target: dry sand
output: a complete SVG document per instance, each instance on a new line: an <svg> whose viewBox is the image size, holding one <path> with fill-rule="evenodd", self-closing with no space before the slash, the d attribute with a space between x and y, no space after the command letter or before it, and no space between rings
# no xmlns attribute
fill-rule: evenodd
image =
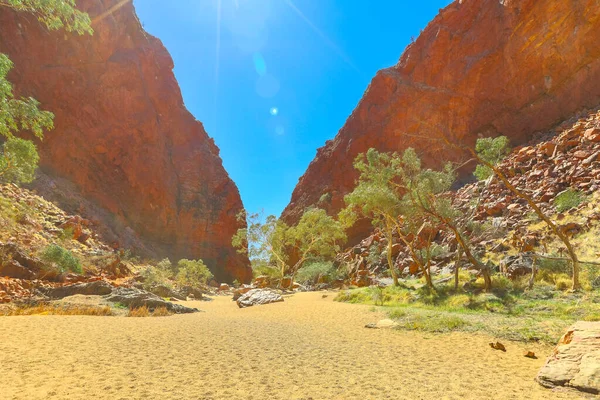
<svg viewBox="0 0 600 400"><path fill-rule="evenodd" d="M491 337L458 333L441 335L399 331L365 329L364 325L384 317L367 307L332 302L333 294L324 299L321 293L302 293L289 298L283 303L240 309L228 298L220 297L211 302L188 303L206 311L198 314L158 318L40 316L0 318L0 399L312 399L562 399L579 398L572 394L552 392L539 386L533 379L552 348L504 342L508 351L504 353L490 349ZM537 361L523 357L522 352L526 347L542 356Z"/></svg>

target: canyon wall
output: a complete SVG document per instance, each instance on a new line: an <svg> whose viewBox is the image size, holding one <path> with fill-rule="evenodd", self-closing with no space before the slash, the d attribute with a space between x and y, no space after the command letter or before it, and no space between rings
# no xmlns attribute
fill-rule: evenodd
<svg viewBox="0 0 600 400"><path fill-rule="evenodd" d="M72 190L87 199L79 205L85 215L86 204L93 204L98 211L92 217L102 216L101 223L112 229L121 245L132 243L159 257L167 256L175 261L181 258L202 258L219 280L250 280L251 271L247 257L238 254L231 246L231 237L241 226L235 216L243 208L238 190L223 167L218 148L199 122L187 111L173 73L173 61L161 42L144 31L136 15L132 2L93 22L94 36L80 36L62 31L50 32L30 15L16 13L0 6L0 51L8 55L16 66L9 76L17 95L34 97L41 102L42 108L55 113L55 129L47 134L39 146L42 170L50 177L50 184L39 185L38 190L50 197L57 191L68 189L56 187L63 181L72 184ZM119 1L115 0L78 0L78 7L94 18L102 15Z"/></svg>
<svg viewBox="0 0 600 400"><path fill-rule="evenodd" d="M428 165L435 166L443 160L459 160L464 156L444 147L438 139L443 135L453 141L472 145L478 136L507 135L514 146L527 141L534 132L550 128L582 108L596 106L600 101L600 0L457 0L441 11L414 43L408 46L397 65L378 72L358 105L334 139L321 148L294 190L291 201L281 216L287 223L295 223L307 207L317 205L335 215L343 206L343 196L353 189L357 175L352 165L356 155L372 147L382 151L401 151L408 147L415 147ZM350 235L356 240L373 228L368 224L360 224Z"/></svg>

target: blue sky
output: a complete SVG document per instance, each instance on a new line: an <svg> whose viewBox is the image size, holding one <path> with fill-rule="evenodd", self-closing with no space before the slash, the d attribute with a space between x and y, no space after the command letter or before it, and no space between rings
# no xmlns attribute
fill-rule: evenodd
<svg viewBox="0 0 600 400"><path fill-rule="evenodd" d="M174 59L176 76L181 88L186 106L204 126L221 150L224 166L239 188L245 206L250 212L263 210L268 214L279 215L288 202L298 180L325 141L334 137L357 104L377 70L396 64L405 47L450 0L422 0L418 2L390 0L134 0L136 10L146 30L161 39Z"/></svg>

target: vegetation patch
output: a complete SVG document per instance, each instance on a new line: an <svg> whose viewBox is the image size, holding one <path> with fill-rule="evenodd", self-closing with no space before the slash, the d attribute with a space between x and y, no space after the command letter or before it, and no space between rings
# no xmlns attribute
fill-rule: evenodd
<svg viewBox="0 0 600 400"><path fill-rule="evenodd" d="M540 281L530 291L520 282L507 281L496 285L493 293L483 292L483 282L475 282L471 291L461 287L455 291L451 285L438 285L435 290L423 285L416 288L412 285L401 282L402 286L381 288L371 287L341 291L334 300L351 303L374 305L386 311L390 317L398 322L399 329L415 330L429 332L449 332L453 331L482 332L506 339L522 341L539 341L554 345L568 326L578 320L600 321L600 293L592 292L574 293L558 289L556 284ZM501 283L499 275L492 278Z"/></svg>
<svg viewBox="0 0 600 400"><path fill-rule="evenodd" d="M56 244L51 244L44 249L40 255L43 260L56 265L62 274L63 273L68 271L80 274L83 272L80 260L70 251Z"/></svg>
<svg viewBox="0 0 600 400"><path fill-rule="evenodd" d="M38 304L34 305L20 305L16 307L0 310L0 316L19 316L42 315L61 315L66 316L70 315L81 316L110 316L114 315L113 310L108 306L69 305Z"/></svg>

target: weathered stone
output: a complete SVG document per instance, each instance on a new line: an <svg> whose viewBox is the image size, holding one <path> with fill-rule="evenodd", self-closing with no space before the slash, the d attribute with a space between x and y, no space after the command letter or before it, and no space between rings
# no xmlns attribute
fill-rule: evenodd
<svg viewBox="0 0 600 400"><path fill-rule="evenodd" d="M152 310L157 308L164 307L170 311L181 314L198 312L199 310L195 308L191 308L169 302L151 293L134 288L128 288L120 287L115 289L109 294L104 296L104 299L111 302L118 303L128 306L131 309L145 306Z"/></svg>
<svg viewBox="0 0 600 400"><path fill-rule="evenodd" d="M540 371L536 379L540 384L548 388L561 387L569 387L591 393L600 393L600 322L589 322L579 321L569 328L560 340L554 351Z"/></svg>
<svg viewBox="0 0 600 400"><path fill-rule="evenodd" d="M15 260L8 260L0 264L0 276L19 279L30 279L35 275L31 271L24 267L19 263Z"/></svg>
<svg viewBox="0 0 600 400"><path fill-rule="evenodd" d="M175 298L179 300L183 300L187 299L185 295L175 290L164 285L157 285L149 290L151 293L156 295L162 298Z"/></svg>
<svg viewBox="0 0 600 400"><path fill-rule="evenodd" d="M525 253L514 256L508 256L503 259L500 264L500 271L505 275L511 279L514 279L521 276L530 275L532 271L533 261L533 255Z"/></svg>
<svg viewBox="0 0 600 400"><path fill-rule="evenodd" d="M240 308L244 308L249 307L256 305L261 305L278 302L283 302L284 300L282 296L278 293L271 290L261 289L253 289L242 295L236 300L237 304Z"/></svg>
<svg viewBox="0 0 600 400"><path fill-rule="evenodd" d="M40 291L50 298L53 299L61 299L65 297L76 295L99 295L101 296L110 294L114 288L110 283L102 280L98 280L90 283L83 283L52 288L41 288Z"/></svg>
<svg viewBox="0 0 600 400"><path fill-rule="evenodd" d="M378 329L390 329L398 327L398 323L390 319L384 319L374 323L365 325L365 328Z"/></svg>

